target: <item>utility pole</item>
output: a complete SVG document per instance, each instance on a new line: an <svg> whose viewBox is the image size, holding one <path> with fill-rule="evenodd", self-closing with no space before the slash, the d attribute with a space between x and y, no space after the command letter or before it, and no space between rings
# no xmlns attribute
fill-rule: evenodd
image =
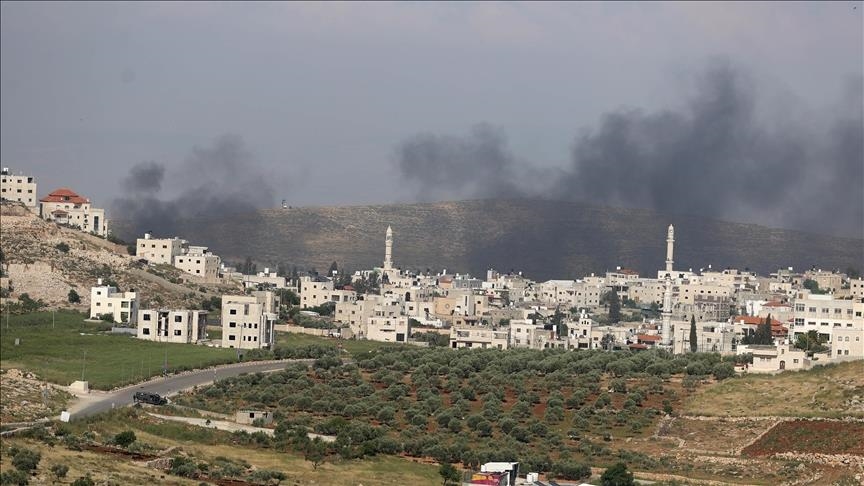
<svg viewBox="0 0 864 486"><path fill-rule="evenodd" d="M84 381L85 372L86 362L86 349L85 349L83 354L82 365L82 374L81 381Z"/></svg>

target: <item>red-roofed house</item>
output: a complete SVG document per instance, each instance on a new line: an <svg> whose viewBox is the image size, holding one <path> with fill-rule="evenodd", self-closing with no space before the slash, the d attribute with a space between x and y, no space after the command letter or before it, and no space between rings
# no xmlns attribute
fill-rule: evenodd
<svg viewBox="0 0 864 486"><path fill-rule="evenodd" d="M753 316L738 316L734 318L734 322L742 326L748 326L755 330L757 326L765 321L765 318ZM772 337L784 337L788 336L788 328L784 326L780 321L772 318L770 323L771 325Z"/></svg>
<svg viewBox="0 0 864 486"><path fill-rule="evenodd" d="M636 337L637 339L637 344L643 345L648 348L652 348L658 344L659 344L661 340L661 336L657 335L638 334Z"/></svg>
<svg viewBox="0 0 864 486"><path fill-rule="evenodd" d="M81 196L67 188L61 188L51 192L46 196L40 199L40 207L39 214L44 219L79 228L83 231L107 237L108 233L108 227L104 209L92 208L89 199Z"/></svg>

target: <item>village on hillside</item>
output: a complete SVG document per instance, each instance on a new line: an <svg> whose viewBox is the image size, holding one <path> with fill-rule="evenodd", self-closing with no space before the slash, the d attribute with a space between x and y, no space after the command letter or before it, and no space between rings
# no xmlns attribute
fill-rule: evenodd
<svg viewBox="0 0 864 486"><path fill-rule="evenodd" d="M629 433L639 432L646 422L636 414L647 392L625 379L638 371L628 362L646 357L644 372L660 381L652 382L663 403L644 408L645 417L665 413L654 436L633 442L629 453L654 469L673 467L638 456L650 441L668 434L678 415L675 386L688 396L697 382L712 375L717 382L739 376L821 369L822 366L864 360L864 280L855 269L795 271L791 266L764 276L748 270L675 268L675 227L665 227L666 258L653 276L619 267L604 274L536 281L520 272L488 270L483 278L444 269L436 272L403 269L398 264L398 228L382 228L381 266L346 273L334 262L326 273L265 267L259 272L255 262L230 265L201 241L194 244L176 235L160 235L158 227L127 244L112 236L105 210L92 207L90 200L65 187L37 200L36 177L2 170L3 252L0 261L0 302L5 310L6 346L9 346L9 322L12 309L18 317L47 308L83 310L88 322L107 325L108 333L143 346L165 347L161 379L166 383L183 378L170 378L168 346L178 346L188 351L229 352L218 357L187 358L172 348L175 370L199 369L197 382L212 387L171 397L185 411L211 418L168 416L145 411L132 414L200 427L275 435L276 440L292 429L301 437L292 447L313 463L313 472L351 428L279 424L283 401L245 403L215 390L256 382L260 373L217 382L217 366L210 381L207 365L240 361L257 369L283 372L287 378L308 365L295 369L271 358L317 358L313 370L342 363L328 361L329 350L313 347L286 351L286 335L335 343L340 352L368 342L408 351L428 348L430 360L436 352L452 350L450 360L467 354L495 355L492 367L502 366L497 360L536 352L538 356L559 353L578 359L580 354L625 358L603 365L613 376L605 394L591 371L567 378L586 388L573 390L566 407L577 407L567 441L592 449L589 432L611 441L608 424L598 417L600 433L578 414L591 409L615 407L609 393L629 393L616 423L630 423ZM440 475L463 484L493 484L498 486L576 484L556 481L586 479L592 470L561 455L554 463L517 450L441 453L446 434L463 430L459 416L482 388L473 379L456 386L463 399L450 399L456 411L430 404L431 416L446 431L423 444L403 443L404 453L441 462ZM61 422L113 409L130 399L122 389L91 396L86 378L87 352L83 350L80 379L67 387L48 386L28 371L4 370L4 412L16 417L39 417L55 413L75 396L72 414L63 409ZM546 432L520 397L510 415L524 422L530 433L504 418L499 424L494 403L502 400L491 391L483 398L483 416L462 417L479 439L491 437L494 426L508 437L534 446ZM96 383L102 390L118 383L147 384L148 390L163 390L153 372L152 349L138 371L121 356L112 381ZM561 423L565 395L550 391L543 423ZM153 391L136 392L132 404L162 406L169 401ZM365 453L342 448L342 457L360 457L384 447L373 439L355 446ZM288 398L292 409L312 413L318 407L305 394ZM397 409L370 411L375 421L385 427L395 424ZM761 434L783 427L788 421L746 427L734 433ZM400 411L413 428L428 422L410 408ZM359 395L339 405L349 417L356 417ZM848 464L833 457L822 474L844 471ZM181 458L155 467L167 468L175 475L201 477L198 473L174 471ZM622 461L604 471L633 479ZM844 395L855 392L855 379L840 382ZM283 473L264 471L258 474L266 484ZM44 403L35 410L26 399L41 394ZM715 451L707 456L695 456L697 464L711 463ZM460 474L450 463L459 460L468 468ZM198 396L221 397L206 407ZM314 385L316 394L328 393L324 382ZM687 376L676 384L671 375L685 371ZM390 396L404 383L380 390ZM586 393L598 394L593 405L586 403ZM843 403L860 407L856 394ZM373 360L362 365L374 370L382 365ZM38 421L6 433L30 430ZM848 368L830 367L844 377ZM384 367L370 377L386 376ZM657 228L657 238L664 238L664 228ZM837 450L856 450L851 444Z"/></svg>
<svg viewBox="0 0 864 486"><path fill-rule="evenodd" d="M89 306L89 317L117 323L118 329L145 340L247 349L272 348L277 331L291 331L341 339L366 340L422 346L445 345L452 348L541 349L669 350L673 353L706 352L743 356L736 360L738 371L752 373L807 369L819 364L864 359L864 280L856 271L780 269L768 276L740 269L676 269L674 261L675 229L670 225L666 231L666 260L654 276L643 276L622 267L601 275L537 282L520 273L503 273L490 269L483 279L452 271L416 272L400 268L393 260L398 251L394 229L385 228L382 266L342 275L334 263L326 274L269 269L258 272L251 261L239 268L229 267L205 246L194 245L176 236L141 235L129 249L128 264L155 267L174 267L188 284L218 284L237 289L194 308L165 307L139 291L123 290L98 278L79 302ZM110 235L104 210L91 207L90 200L62 187L36 201L36 178L2 169L2 196L6 203L18 203L45 220L103 237ZM4 300L13 299L28 289L10 290L9 276L4 276Z"/></svg>

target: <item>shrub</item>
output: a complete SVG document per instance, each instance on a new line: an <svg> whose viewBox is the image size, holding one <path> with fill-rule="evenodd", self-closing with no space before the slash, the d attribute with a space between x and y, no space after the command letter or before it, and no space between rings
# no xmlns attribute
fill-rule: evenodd
<svg viewBox="0 0 864 486"><path fill-rule="evenodd" d="M69 303L76 304L81 302L80 296L74 289L70 289L68 293L68 297L67 298Z"/></svg>
<svg viewBox="0 0 864 486"><path fill-rule="evenodd" d="M69 468L66 464L54 464L50 469L52 473L55 477L59 480L63 479L67 475Z"/></svg>
<svg viewBox="0 0 864 486"><path fill-rule="evenodd" d="M717 380L723 380L731 377L735 375L735 371L733 366L729 363L719 363L713 366L712 372L714 376Z"/></svg>
<svg viewBox="0 0 864 486"><path fill-rule="evenodd" d="M622 379L613 379L610 384L613 392L618 393L626 393L627 391L626 380Z"/></svg>
<svg viewBox="0 0 864 486"><path fill-rule="evenodd" d="M630 486L635 484L635 483L632 473L629 472L625 463L619 462L606 470L601 477L601 486Z"/></svg>
<svg viewBox="0 0 864 486"><path fill-rule="evenodd" d="M12 456L12 465L18 470L27 473L36 469L41 459L41 454L35 451L32 451L28 449L22 449L12 448L10 452Z"/></svg>
<svg viewBox="0 0 864 486"><path fill-rule="evenodd" d="M709 372L708 367L703 363L699 361L695 361L697 362L692 362L686 366L686 374L693 376L700 376L707 375Z"/></svg>
<svg viewBox="0 0 864 486"><path fill-rule="evenodd" d="M129 430L126 430L115 435L113 441L117 445L121 447L127 447L136 441L136 437L133 431Z"/></svg>
<svg viewBox="0 0 864 486"><path fill-rule="evenodd" d="M585 465L567 460L563 460L553 463L551 470L554 475L561 478L571 480L580 480L590 477L591 471L589 467Z"/></svg>
<svg viewBox="0 0 864 486"><path fill-rule="evenodd" d="M6 486L7 485L11 486L14 485L24 486L29 484L29 475L23 471L17 470L5 471L0 474L0 485Z"/></svg>
<svg viewBox="0 0 864 486"><path fill-rule="evenodd" d="M62 242L55 245L56 249L63 253L68 253L70 249L69 245L64 242Z"/></svg>
<svg viewBox="0 0 864 486"><path fill-rule="evenodd" d="M80 477L73 482L71 486L95 486L95 483L88 473L84 476Z"/></svg>
<svg viewBox="0 0 864 486"><path fill-rule="evenodd" d="M198 476L198 469L194 461L194 460L180 456L178 456L171 459L171 463L170 470L171 474L183 477L194 478Z"/></svg>

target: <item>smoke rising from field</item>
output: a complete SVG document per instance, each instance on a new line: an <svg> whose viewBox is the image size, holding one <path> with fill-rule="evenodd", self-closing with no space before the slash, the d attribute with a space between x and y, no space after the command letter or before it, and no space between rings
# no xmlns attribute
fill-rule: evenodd
<svg viewBox="0 0 864 486"><path fill-rule="evenodd" d="M441 194L459 198L482 198L524 195L605 205L652 209L662 212L695 214L708 217L858 237L864 237L864 125L861 77L850 83L840 109L833 111L826 126L786 119L760 119L757 115L757 90L745 71L718 60L696 76L689 96L681 107L649 113L634 109L613 111L603 116L596 128L577 135L570 151L570 160L561 171L543 171L547 179L540 189L525 189L524 174L535 170L521 162L507 149L505 136L484 125L466 137L422 135L403 143L397 151L397 163L402 179L418 188L418 200Z"/></svg>
<svg viewBox="0 0 864 486"><path fill-rule="evenodd" d="M142 162L132 167L123 184L129 195L113 201L113 212L124 221L125 237L132 238L147 231L153 231L156 236L183 236L183 225L191 221L199 221L224 217L231 214L243 214L251 218L256 217L254 213L258 209L272 206L274 201L274 190L264 174L254 165L242 139L236 135L223 135L215 140L211 146L193 148L192 152L179 166L167 168L158 162ZM173 190L174 195L162 195L163 185Z"/></svg>

